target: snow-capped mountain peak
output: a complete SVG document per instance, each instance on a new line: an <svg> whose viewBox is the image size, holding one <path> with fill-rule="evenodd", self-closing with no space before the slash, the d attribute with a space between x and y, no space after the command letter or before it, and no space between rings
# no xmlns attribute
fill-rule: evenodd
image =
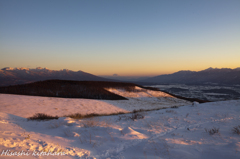
<svg viewBox="0 0 240 159"><path fill-rule="evenodd" d="M0 69L4 71L7 70L13 70L15 68L10 67L7 67Z"/></svg>
<svg viewBox="0 0 240 159"><path fill-rule="evenodd" d="M58 70L51 70L47 68L38 67L33 69L27 68L22 67L18 68L4 67L6 68L1 69L0 74L0 86L5 86L9 85L22 84L31 82L47 80L51 79L68 80L87 81L111 81L111 80L100 77L81 71L77 71L77 72L66 69Z"/></svg>

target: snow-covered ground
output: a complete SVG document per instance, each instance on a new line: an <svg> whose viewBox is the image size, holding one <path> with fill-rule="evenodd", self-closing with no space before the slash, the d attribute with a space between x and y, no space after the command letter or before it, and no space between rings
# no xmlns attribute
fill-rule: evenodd
<svg viewBox="0 0 240 159"><path fill-rule="evenodd" d="M213 159L240 158L240 135L233 133L232 129L240 124L240 100L237 100L199 104L186 103L186 105L178 108L170 108L139 113L145 118L141 119L131 120L132 114L98 117L86 119L78 120L62 117L57 120L43 121L29 121L25 118L30 116L37 112L41 112L41 106L43 112L50 115L65 115L76 109L75 113L80 111L87 113L79 103L89 105L89 108L94 105L91 101L96 103L96 109L100 109L100 102L104 109L110 109L104 111L119 111L123 109L130 112L133 108L130 104L126 106L118 101L109 101L68 99L41 97L32 97L0 94L0 158L90 158L105 159L124 158L128 159L137 158L161 158L165 159L169 158L174 159L185 158L194 159L192 158ZM145 94L138 97L131 95L129 102L136 99L146 102L151 101ZM168 98L173 101L170 96L160 97L153 96L150 92L152 100L160 98L157 102L163 102L163 98L167 104ZM209 130L215 127L220 131L212 135L205 131L205 128ZM6 156L12 152L19 153L20 156ZM176 99L173 103L182 105L181 101ZM54 114L56 108L61 111ZM62 108L69 110L64 113ZM135 104L134 109L139 106ZM121 90L111 90L116 92ZM60 103L55 104L56 100ZM51 101L52 100L51 104L46 104ZM50 155L50 152L56 155ZM144 107L148 108L148 104ZM166 106L171 106L171 103ZM17 107L24 107L22 109Z"/></svg>
<svg viewBox="0 0 240 159"><path fill-rule="evenodd" d="M0 112L8 113L22 117L26 118L32 116L36 113L44 113L50 115L54 115L62 116L72 114L74 113L87 114L95 113L100 114L108 114L120 112L127 112L132 111L135 109L156 109L164 107L168 107L177 106L188 105L192 103L190 102L173 97L165 93L158 91L154 91L143 89L137 87L138 92L127 92L123 90L113 89L108 90L112 92L128 98L130 100L103 100L81 99L60 98L52 97L42 97L32 96L16 95L0 94Z"/></svg>

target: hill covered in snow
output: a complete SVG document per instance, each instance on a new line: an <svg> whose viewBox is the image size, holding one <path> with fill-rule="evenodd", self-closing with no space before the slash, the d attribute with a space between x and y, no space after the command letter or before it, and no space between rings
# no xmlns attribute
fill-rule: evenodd
<svg viewBox="0 0 240 159"><path fill-rule="evenodd" d="M130 87L126 84L120 87L122 83L112 83L112 86L110 88L111 83L106 83L102 83L102 85L107 84L108 87L101 88L110 93L121 99L126 99L124 100L98 100L92 99L70 98L44 97L36 96L14 95L0 94L0 102L1 100L0 109L1 112L7 112L11 111L15 115L23 117L29 117L37 113L44 113L50 115L54 115L62 116L77 113L84 115L85 114L108 114L124 112L131 112L134 110L147 110L160 109L168 107L177 107L193 103L189 101L177 98L166 93L159 91L155 91L138 87L136 86ZM29 109L33 107L35 109ZM106 97L111 97L110 95ZM100 86L101 84L97 85ZM130 90L128 89L133 88Z"/></svg>
<svg viewBox="0 0 240 159"><path fill-rule="evenodd" d="M186 98L178 96L171 94L165 93L155 88L149 87L145 87L131 83L117 82L95 81L81 81L59 80L48 80L46 81L42 81L19 85L0 87L0 93L13 94L24 95L39 96L50 97L73 98L97 99L106 100L128 100L129 95L137 96L152 97L163 97L161 96L181 99L188 101L192 101L205 102L205 101L192 98Z"/></svg>

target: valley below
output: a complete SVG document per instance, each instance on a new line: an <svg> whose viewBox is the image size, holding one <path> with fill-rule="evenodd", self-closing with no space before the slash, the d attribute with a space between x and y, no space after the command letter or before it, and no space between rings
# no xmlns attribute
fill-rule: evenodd
<svg viewBox="0 0 240 159"><path fill-rule="evenodd" d="M240 99L240 85L196 85L176 84L165 84L160 85L151 85L151 87L157 88L163 91L177 95L188 98L195 98L203 100L214 101L218 101L231 100Z"/></svg>

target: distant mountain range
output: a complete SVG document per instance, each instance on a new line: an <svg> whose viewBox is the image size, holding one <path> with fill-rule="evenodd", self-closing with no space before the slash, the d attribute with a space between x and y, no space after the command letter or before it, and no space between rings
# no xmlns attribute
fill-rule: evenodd
<svg viewBox="0 0 240 159"><path fill-rule="evenodd" d="M117 81L117 80L100 77L81 71L77 71L77 72L66 69L60 70L52 70L45 68L38 67L34 69L24 68L13 68L7 67L0 70L0 86L4 86L20 84L24 84L33 82L40 81L55 79L63 80L86 81ZM144 85L145 84L199 84L240 84L240 68L233 69L227 68L220 68L222 69L214 68L209 68L202 71L195 72L197 71L181 71L171 74L160 75L142 80L136 81L131 82Z"/></svg>
<svg viewBox="0 0 240 159"><path fill-rule="evenodd" d="M13 68L7 67L0 70L0 86L6 86L10 85L23 84L38 81L48 80L52 79L67 80L86 81L114 81L112 80L100 77L81 71L77 71L77 72L66 69L57 71L39 67L35 69L23 68Z"/></svg>
<svg viewBox="0 0 240 159"><path fill-rule="evenodd" d="M225 68L217 69L219 68L210 68L212 67L208 68L208 69L196 72L197 71L188 71L190 70L185 71L181 71L171 74L169 74L161 75L143 80L139 81L141 82L147 83L162 84L175 84L173 83L182 84L240 84L240 67L235 69Z"/></svg>

